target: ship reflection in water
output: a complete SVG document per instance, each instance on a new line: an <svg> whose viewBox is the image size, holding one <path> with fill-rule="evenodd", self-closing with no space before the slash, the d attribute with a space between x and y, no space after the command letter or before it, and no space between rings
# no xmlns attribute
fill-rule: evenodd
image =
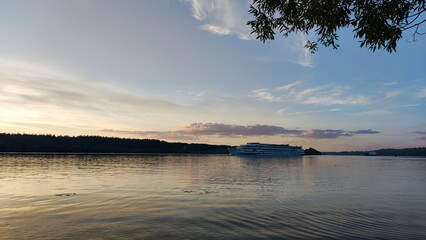
<svg viewBox="0 0 426 240"><path fill-rule="evenodd" d="M199 156L177 155L162 156L158 155L134 156L22 156L0 155L0 239L426 239L426 187L426 160L417 158L313 156L291 157L245 157L220 155Z"/></svg>

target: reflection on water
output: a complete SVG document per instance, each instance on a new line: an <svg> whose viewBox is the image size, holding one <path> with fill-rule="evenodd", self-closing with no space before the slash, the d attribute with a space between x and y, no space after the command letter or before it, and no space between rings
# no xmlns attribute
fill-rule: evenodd
<svg viewBox="0 0 426 240"><path fill-rule="evenodd" d="M84 155L78 156L50 156L42 155L22 156L0 155L0 239L165 239L305 239L309 238L322 239L402 239L406 238L426 239L426 159L373 157L346 157L328 156L293 158L246 158L220 155L200 156L175 155L111 156Z"/></svg>

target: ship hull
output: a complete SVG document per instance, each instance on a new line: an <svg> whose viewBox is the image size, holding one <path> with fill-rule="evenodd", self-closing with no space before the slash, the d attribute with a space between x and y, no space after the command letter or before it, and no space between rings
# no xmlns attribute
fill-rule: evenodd
<svg viewBox="0 0 426 240"><path fill-rule="evenodd" d="M301 156L305 154L302 148L293 146L276 144L269 144L253 143L249 143L235 148L229 149L229 154L232 155L256 156L277 156L288 157Z"/></svg>

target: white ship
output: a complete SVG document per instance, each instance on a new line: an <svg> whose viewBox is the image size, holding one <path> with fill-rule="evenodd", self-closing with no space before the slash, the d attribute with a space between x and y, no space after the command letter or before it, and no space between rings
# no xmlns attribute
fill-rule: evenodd
<svg viewBox="0 0 426 240"><path fill-rule="evenodd" d="M253 155L258 156L256 155L263 156L288 156L286 157L299 156L304 155L304 151L301 146L291 146L287 144L265 144L253 142L238 146L238 147L229 149L229 155Z"/></svg>

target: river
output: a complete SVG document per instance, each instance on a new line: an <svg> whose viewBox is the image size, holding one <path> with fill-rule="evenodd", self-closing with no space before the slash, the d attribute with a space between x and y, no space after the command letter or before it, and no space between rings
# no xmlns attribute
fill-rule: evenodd
<svg viewBox="0 0 426 240"><path fill-rule="evenodd" d="M262 158L219 155L27 155L7 155L0 155L0 239L426 239L426 158L339 156L307 156L295 158Z"/></svg>

